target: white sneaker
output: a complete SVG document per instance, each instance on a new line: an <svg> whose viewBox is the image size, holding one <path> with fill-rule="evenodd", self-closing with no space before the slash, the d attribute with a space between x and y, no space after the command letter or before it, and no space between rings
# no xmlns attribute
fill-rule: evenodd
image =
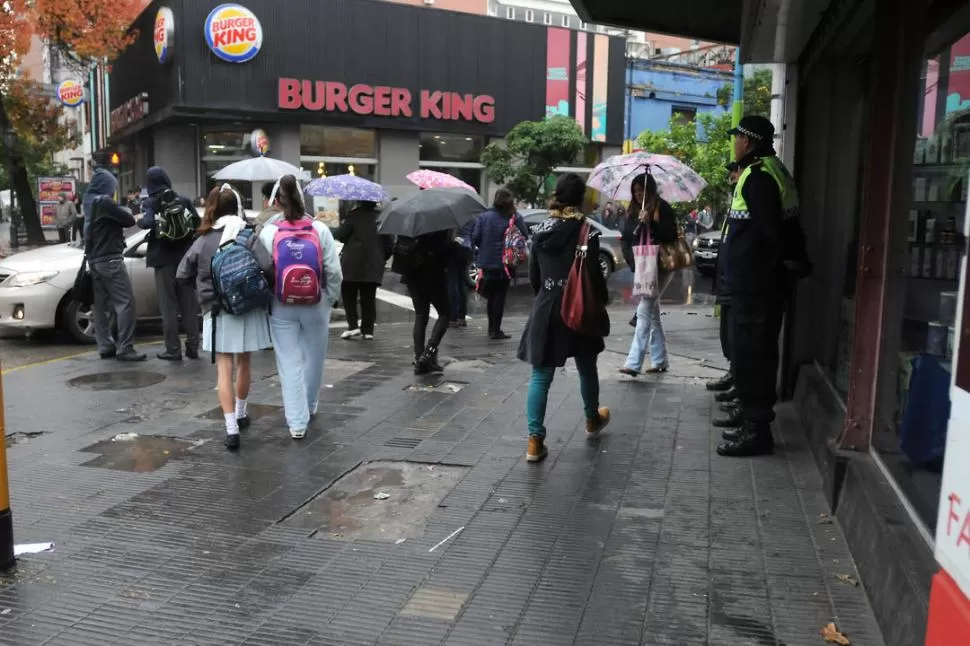
<svg viewBox="0 0 970 646"><path fill-rule="evenodd" d="M289 431L292 439L303 439L306 434L306 428L302 429L290 429Z"/></svg>
<svg viewBox="0 0 970 646"><path fill-rule="evenodd" d="M361 332L360 329L355 329L351 330L347 330L340 335L342 339L346 340L361 336Z"/></svg>
<svg viewBox="0 0 970 646"><path fill-rule="evenodd" d="M363 337L361 337L365 340L372 340L374 339L374 335L372 334L363 334Z"/></svg>

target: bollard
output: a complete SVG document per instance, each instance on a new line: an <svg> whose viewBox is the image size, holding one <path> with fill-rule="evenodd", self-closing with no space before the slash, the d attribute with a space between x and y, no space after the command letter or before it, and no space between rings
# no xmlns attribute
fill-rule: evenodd
<svg viewBox="0 0 970 646"><path fill-rule="evenodd" d="M10 508L9 491L6 456L6 449L2 377L0 375L0 572L8 570L15 565L12 515Z"/></svg>

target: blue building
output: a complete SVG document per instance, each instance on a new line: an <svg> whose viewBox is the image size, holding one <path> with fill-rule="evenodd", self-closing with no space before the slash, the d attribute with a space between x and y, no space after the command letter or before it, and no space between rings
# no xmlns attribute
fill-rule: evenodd
<svg viewBox="0 0 970 646"><path fill-rule="evenodd" d="M667 129L671 118L679 115L686 121L694 121L697 114L711 111L720 112L726 109L718 105L717 93L724 85L733 85L733 73L729 70L705 68L659 60L627 59L626 80L625 140L634 140L644 130L658 131Z"/></svg>

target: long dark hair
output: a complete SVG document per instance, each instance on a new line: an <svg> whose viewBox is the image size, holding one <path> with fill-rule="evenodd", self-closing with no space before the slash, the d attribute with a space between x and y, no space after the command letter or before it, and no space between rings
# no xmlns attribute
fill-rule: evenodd
<svg viewBox="0 0 970 646"><path fill-rule="evenodd" d="M513 195L507 188L500 188L496 193L493 200L493 208L498 212L507 217L512 217L515 212L515 207Z"/></svg>
<svg viewBox="0 0 970 646"><path fill-rule="evenodd" d="M280 177L279 188L277 196L280 202L285 219L291 222L299 220L305 217L305 207L299 186L295 177L291 174Z"/></svg>
<svg viewBox="0 0 970 646"><path fill-rule="evenodd" d="M209 194L205 200L204 214L198 232L201 235L206 233L212 230L216 221L221 217L227 215L238 215L239 203L236 195L234 191L229 189L223 190L223 187L216 187Z"/></svg>
<svg viewBox="0 0 970 646"><path fill-rule="evenodd" d="M630 217L639 218L641 211L641 206L652 219L660 204L660 198L656 182L652 174L647 173L643 173L634 178L631 184L631 203L629 213ZM644 205L632 197L634 193L633 188L638 185L644 188Z"/></svg>

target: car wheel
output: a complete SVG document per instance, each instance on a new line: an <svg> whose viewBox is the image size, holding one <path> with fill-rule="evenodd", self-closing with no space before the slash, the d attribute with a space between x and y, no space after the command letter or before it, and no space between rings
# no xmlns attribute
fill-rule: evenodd
<svg viewBox="0 0 970 646"><path fill-rule="evenodd" d="M613 271L613 262L608 253L600 252L599 257L599 263L601 271L605 279L609 279L609 278Z"/></svg>
<svg viewBox="0 0 970 646"><path fill-rule="evenodd" d="M91 305L82 305L69 295L65 300L62 310L61 326L79 343L92 344L96 342L94 330L93 309Z"/></svg>

